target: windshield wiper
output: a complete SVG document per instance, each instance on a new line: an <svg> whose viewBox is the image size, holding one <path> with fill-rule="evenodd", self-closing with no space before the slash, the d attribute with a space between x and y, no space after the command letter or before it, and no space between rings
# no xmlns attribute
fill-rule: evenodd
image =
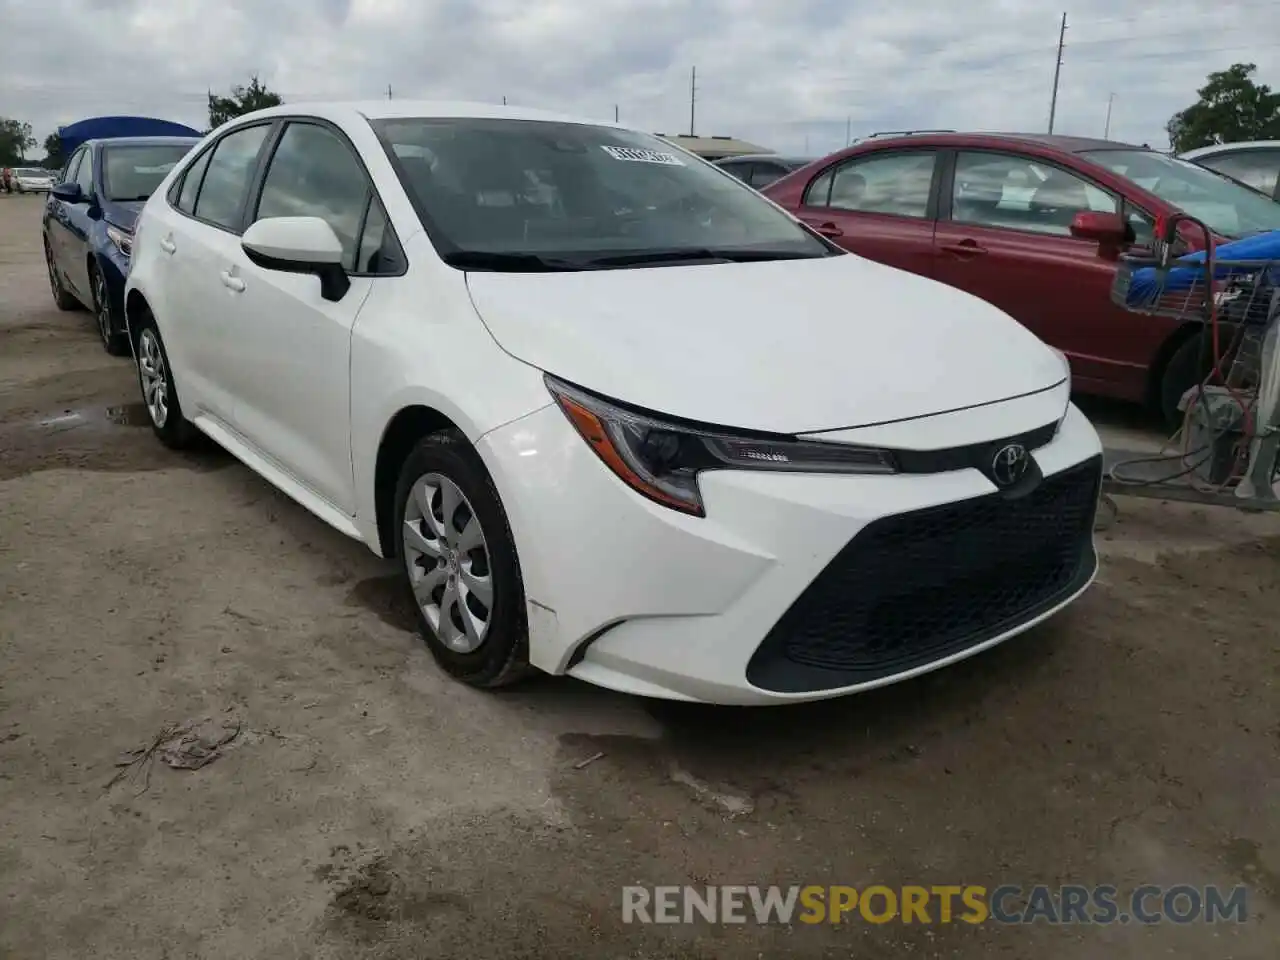
<svg viewBox="0 0 1280 960"><path fill-rule="evenodd" d="M792 259L805 259L823 256L828 254L797 253L793 251L744 250L731 248L677 248L668 250L642 251L631 253L610 254L591 258L585 262L590 267L605 267L687 262L709 262L714 263L737 262L756 262Z"/></svg>
<svg viewBox="0 0 1280 960"><path fill-rule="evenodd" d="M513 253L467 250L458 250L446 254L441 258L449 265L466 270L505 272L559 272L581 270L587 267L582 262L524 253Z"/></svg>

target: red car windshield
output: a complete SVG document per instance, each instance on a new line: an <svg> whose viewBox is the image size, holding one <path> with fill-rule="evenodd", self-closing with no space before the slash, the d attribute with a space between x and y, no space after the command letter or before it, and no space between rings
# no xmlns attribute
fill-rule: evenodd
<svg viewBox="0 0 1280 960"><path fill-rule="evenodd" d="M1219 174L1193 163L1153 151L1139 150L1098 150L1083 153L1087 158L1134 183L1203 222L1220 236L1233 238L1280 229L1280 204Z"/></svg>

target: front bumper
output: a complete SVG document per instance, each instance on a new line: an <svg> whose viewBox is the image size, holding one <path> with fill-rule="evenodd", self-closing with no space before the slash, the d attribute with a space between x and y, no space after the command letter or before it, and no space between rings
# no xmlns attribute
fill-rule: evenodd
<svg viewBox="0 0 1280 960"><path fill-rule="evenodd" d="M554 405L485 436L479 445L504 501L519 553L528 603L531 660L535 666L633 694L727 704L759 704L823 699L883 686L961 660L1025 630L1070 602L1089 585L1097 569L1091 536L1100 476L1100 443L1089 421L1072 405L1053 440L1032 453L1045 479L1025 497L1006 500L978 469L961 469L926 475L840 476L716 470L699 478L708 516L695 519L634 495L600 463Z"/></svg>

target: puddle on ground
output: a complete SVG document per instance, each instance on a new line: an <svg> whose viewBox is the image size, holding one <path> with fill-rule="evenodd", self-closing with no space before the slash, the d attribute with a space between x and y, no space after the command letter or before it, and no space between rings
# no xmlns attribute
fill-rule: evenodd
<svg viewBox="0 0 1280 960"><path fill-rule="evenodd" d="M150 424L149 414L144 403L136 403L94 408L69 409L57 414L19 425L28 429L55 432L83 427L116 426L145 427Z"/></svg>
<svg viewBox="0 0 1280 960"><path fill-rule="evenodd" d="M370 578L360 581L349 591L345 602L348 607L360 607L370 611L386 624L408 632L416 632L417 627L411 603L405 595L405 589L399 574Z"/></svg>

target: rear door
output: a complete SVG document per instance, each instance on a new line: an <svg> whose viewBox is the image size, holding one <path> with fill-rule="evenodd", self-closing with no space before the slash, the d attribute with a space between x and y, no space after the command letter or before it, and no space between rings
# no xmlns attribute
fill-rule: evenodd
<svg viewBox="0 0 1280 960"><path fill-rule="evenodd" d="M178 326L182 368L178 373L191 384L199 410L234 428L236 389L240 385L245 346L233 337L231 319L240 307L236 278L227 274L227 264L240 253L239 244L250 185L272 125L266 122L236 128L216 141L189 167L160 243L172 261L173 291L180 293L169 305L170 321Z"/></svg>
<svg viewBox="0 0 1280 960"><path fill-rule="evenodd" d="M1069 229L1078 211L1124 212L1123 199L1074 171L1031 156L1005 151L959 150L949 164L935 237L935 278L995 304L1046 342L1068 354L1076 381L1085 390L1140 398L1145 388L1146 367L1151 353L1147 339L1138 335L1141 319L1113 305L1109 296L1117 265L1114 257L1103 256L1096 243L1074 238Z"/></svg>
<svg viewBox="0 0 1280 960"><path fill-rule="evenodd" d="M855 155L822 171L807 186L795 215L852 253L925 276L933 275L933 239L940 152L931 148L909 148Z"/></svg>

